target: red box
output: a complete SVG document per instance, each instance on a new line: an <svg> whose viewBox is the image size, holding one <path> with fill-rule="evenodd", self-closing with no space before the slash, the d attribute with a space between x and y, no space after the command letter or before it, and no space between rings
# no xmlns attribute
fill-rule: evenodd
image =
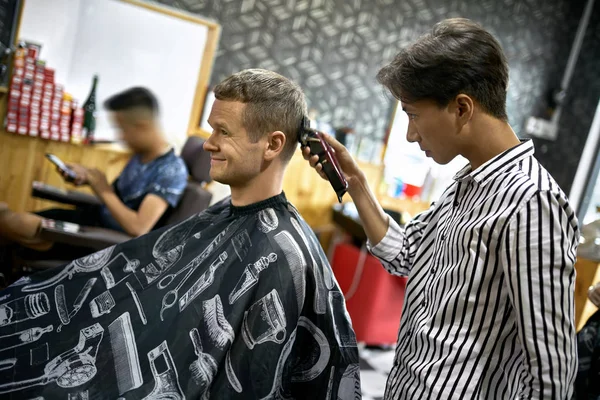
<svg viewBox="0 0 600 400"><path fill-rule="evenodd" d="M47 130L43 130L41 127L40 130L40 137L43 139L50 139L50 131L46 129Z"/></svg>
<svg viewBox="0 0 600 400"><path fill-rule="evenodd" d="M7 132L14 133L16 133L18 129L18 122L16 118L14 119L7 119L6 124L6 128Z"/></svg>
<svg viewBox="0 0 600 400"><path fill-rule="evenodd" d="M10 100L7 106L7 110L9 111L13 111L17 112L19 109L19 100L17 99L14 99Z"/></svg>
<svg viewBox="0 0 600 400"><path fill-rule="evenodd" d="M44 79L47 83L48 82L54 83L55 77L55 70L50 68L45 68L45 75Z"/></svg>
<svg viewBox="0 0 600 400"><path fill-rule="evenodd" d="M84 112L82 108L78 107L73 109L73 118L79 118L83 119L84 115Z"/></svg>
<svg viewBox="0 0 600 400"><path fill-rule="evenodd" d="M27 49L26 57L30 58L37 59L38 55L38 47L28 46Z"/></svg>
<svg viewBox="0 0 600 400"><path fill-rule="evenodd" d="M50 140L59 141L60 139L60 132L58 126L51 126L50 133Z"/></svg>
<svg viewBox="0 0 600 400"><path fill-rule="evenodd" d="M18 90L14 89L16 90L11 90L9 94L9 100L13 100L14 99L18 100L21 96L21 90Z"/></svg>
<svg viewBox="0 0 600 400"><path fill-rule="evenodd" d="M23 82L23 78L15 75L15 76L12 77L10 85L10 90L20 90L21 86Z"/></svg>

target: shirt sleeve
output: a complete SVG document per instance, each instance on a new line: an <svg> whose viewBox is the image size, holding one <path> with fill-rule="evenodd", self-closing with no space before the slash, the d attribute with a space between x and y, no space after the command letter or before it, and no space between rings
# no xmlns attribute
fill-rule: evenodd
<svg viewBox="0 0 600 400"><path fill-rule="evenodd" d="M389 224L387 232L383 239L377 245L373 246L368 240L367 247L372 254L379 259L383 266L390 274L402 276L408 276L412 268L413 262L424 234L423 233L428 224L434 209L434 205L432 208L418 215L406 225L404 229L399 226L397 222L388 217Z"/></svg>
<svg viewBox="0 0 600 400"><path fill-rule="evenodd" d="M153 181L149 186L149 188L146 194L154 194L164 199L172 207L176 207L180 199L187 184L188 172L182 160L177 158L175 163L175 161L161 168Z"/></svg>
<svg viewBox="0 0 600 400"><path fill-rule="evenodd" d="M575 214L564 197L550 192L538 191L511 219L503 237L501 261L510 299L514 310L519 341L524 352L523 367L520 377L521 398L536 399L566 399L571 397L577 366L576 339L574 323L574 295L575 273L574 266L579 236Z"/></svg>

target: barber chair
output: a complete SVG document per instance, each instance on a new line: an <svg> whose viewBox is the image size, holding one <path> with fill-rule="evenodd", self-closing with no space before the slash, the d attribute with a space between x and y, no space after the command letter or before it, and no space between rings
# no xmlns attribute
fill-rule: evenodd
<svg viewBox="0 0 600 400"><path fill-rule="evenodd" d="M399 326L403 307L407 278L390 275L382 266L379 260L369 254L365 247L359 248L352 244L340 243L335 247L331 263L334 274L345 297L347 310L351 318L357 341L373 346L388 346L396 343Z"/></svg>
<svg viewBox="0 0 600 400"><path fill-rule="evenodd" d="M212 193L205 189L204 185L212 180L209 175L210 165L210 154L203 150L204 139L192 135L187 140L182 150L181 155L190 174L187 185L177 207L168 210L153 229L178 223L193 215L201 212L208 207L212 198ZM132 239L130 235L121 232L108 229L70 224L44 218L39 235L42 239L58 243L85 247L95 251ZM33 182L32 195L39 198L76 206L85 206L101 204L99 199L95 196L76 191L60 189L40 182ZM70 261L69 255L65 253L65 260L32 260L20 259L19 264L23 267L23 272L27 272L55 267Z"/></svg>

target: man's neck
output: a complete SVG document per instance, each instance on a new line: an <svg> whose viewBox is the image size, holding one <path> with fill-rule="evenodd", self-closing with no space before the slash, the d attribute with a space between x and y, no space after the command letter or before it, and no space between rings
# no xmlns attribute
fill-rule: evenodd
<svg viewBox="0 0 600 400"><path fill-rule="evenodd" d="M477 124L471 130L471 136L466 142L461 153L470 163L472 170L475 170L487 162L505 151L510 149L520 144L520 141L508 123L488 116L486 116L473 123Z"/></svg>
<svg viewBox="0 0 600 400"><path fill-rule="evenodd" d="M139 153L140 159L143 164L150 162L166 153L170 147L170 146L164 139L161 134L155 133L154 134L157 138L154 145L152 146L146 151Z"/></svg>
<svg viewBox="0 0 600 400"><path fill-rule="evenodd" d="M231 200L233 205L238 207L250 205L270 198L279 195L282 191L283 175L283 171L277 171L275 168L272 172L268 169L243 186L230 186L231 190Z"/></svg>

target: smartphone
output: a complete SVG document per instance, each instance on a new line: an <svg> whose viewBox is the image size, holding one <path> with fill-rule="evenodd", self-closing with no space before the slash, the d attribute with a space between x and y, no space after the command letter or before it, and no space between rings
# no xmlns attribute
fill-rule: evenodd
<svg viewBox="0 0 600 400"><path fill-rule="evenodd" d="M67 175L66 180L72 182L77 178L77 174L64 163L63 161L53 154L47 153L46 156L51 162L57 166L60 171Z"/></svg>
<svg viewBox="0 0 600 400"><path fill-rule="evenodd" d="M341 171L341 169L332 148L323 137L321 133L308 127L308 121L305 117L300 133L299 138L302 147L309 146L311 154L319 156L319 163L321 163L324 172L337 195L340 204L343 196L346 193L348 186L347 182Z"/></svg>

